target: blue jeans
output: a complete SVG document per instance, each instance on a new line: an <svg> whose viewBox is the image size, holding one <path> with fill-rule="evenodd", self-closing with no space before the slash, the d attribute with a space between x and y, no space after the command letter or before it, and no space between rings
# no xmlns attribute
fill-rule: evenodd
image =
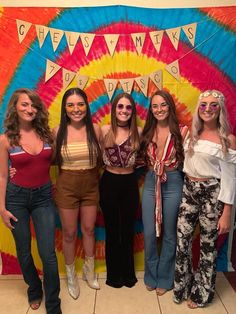
<svg viewBox="0 0 236 314"><path fill-rule="evenodd" d="M159 255L157 248L157 242L155 226L155 175L154 171L149 170L146 175L144 185L142 200L142 216L144 228L144 242L145 264L145 269L144 280L145 284L153 288L163 288L168 290L173 288L175 263L177 218L182 194L183 184L183 172L176 170L167 172L167 181L162 183L161 182L162 202L162 243Z"/></svg>
<svg viewBox="0 0 236 314"><path fill-rule="evenodd" d="M29 188L24 188L8 182L6 196L6 208L19 220L16 222L12 222L15 228L12 231L16 246L17 254L25 282L28 284L28 299L30 303L38 299L41 299L43 294L42 287L42 283L40 279L32 257L31 250L30 216L34 225L38 249L43 266L44 281L43 282L45 294L45 302L47 314L56 314L61 313L59 296L60 288L57 260L55 252L55 208L51 194L51 183L46 184L38 188L33 189Z"/></svg>

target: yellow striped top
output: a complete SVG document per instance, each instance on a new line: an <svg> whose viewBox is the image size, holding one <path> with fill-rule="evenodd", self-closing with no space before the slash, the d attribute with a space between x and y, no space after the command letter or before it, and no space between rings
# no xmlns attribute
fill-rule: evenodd
<svg viewBox="0 0 236 314"><path fill-rule="evenodd" d="M96 167L96 163L94 164L90 164L89 155L89 151L87 142L71 142L73 143L68 143L66 147L63 145L61 149L61 152L63 160L62 166L61 168L65 170L80 170L91 169L95 167Z"/></svg>

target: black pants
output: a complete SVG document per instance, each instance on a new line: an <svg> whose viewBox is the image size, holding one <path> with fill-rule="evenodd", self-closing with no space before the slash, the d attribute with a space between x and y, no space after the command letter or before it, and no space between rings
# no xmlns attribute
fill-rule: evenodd
<svg viewBox="0 0 236 314"><path fill-rule="evenodd" d="M100 202L102 211L104 216L106 236L105 252L106 254L107 280L106 284L116 287L120 287L124 285L131 287L138 281L135 276L133 247L134 241L134 233L135 213L139 204L139 193L137 180L134 173L125 175L114 174L107 171L105 171L102 176L100 183Z"/></svg>

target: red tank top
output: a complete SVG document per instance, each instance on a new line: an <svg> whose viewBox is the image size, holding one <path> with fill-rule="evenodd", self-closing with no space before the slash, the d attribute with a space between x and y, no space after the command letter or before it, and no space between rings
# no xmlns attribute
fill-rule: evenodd
<svg viewBox="0 0 236 314"><path fill-rule="evenodd" d="M8 150L9 154L9 158L11 163L11 166L16 169L16 174L10 180L11 183L24 187L29 188L36 188L41 186L45 184L50 181L50 176L49 171L51 163L52 153L52 149L50 145L45 142L43 148L39 154L33 155L25 151L22 147L18 146L12 147Z"/></svg>

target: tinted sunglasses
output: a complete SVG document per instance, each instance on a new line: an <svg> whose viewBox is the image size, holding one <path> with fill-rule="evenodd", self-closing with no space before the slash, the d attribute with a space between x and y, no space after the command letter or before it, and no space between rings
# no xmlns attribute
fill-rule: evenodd
<svg viewBox="0 0 236 314"><path fill-rule="evenodd" d="M126 109L128 111L132 111L132 105L117 104L117 108L120 110Z"/></svg>
<svg viewBox="0 0 236 314"><path fill-rule="evenodd" d="M207 110L208 107L210 111L215 112L219 109L219 104L217 103L209 103L211 104L204 103L200 103L199 106L199 110L203 112Z"/></svg>

